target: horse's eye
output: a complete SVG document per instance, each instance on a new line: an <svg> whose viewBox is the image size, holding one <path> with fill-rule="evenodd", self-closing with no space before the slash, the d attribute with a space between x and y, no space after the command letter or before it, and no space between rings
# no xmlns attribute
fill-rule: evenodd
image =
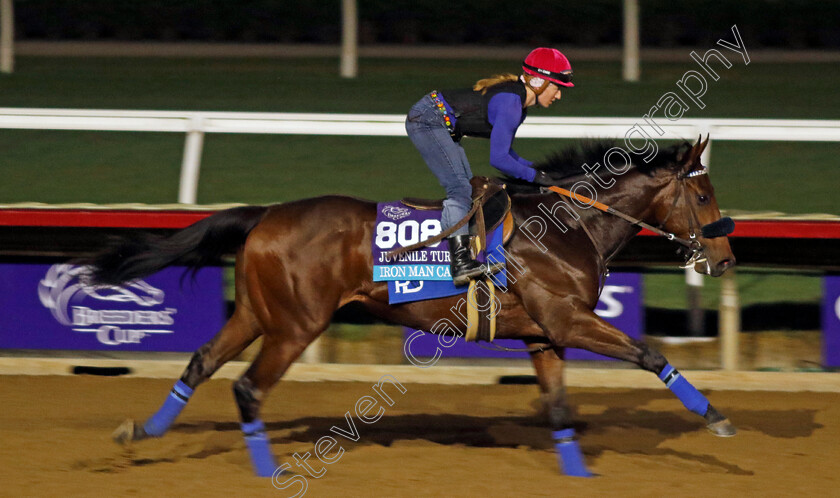
<svg viewBox="0 0 840 498"><path fill-rule="evenodd" d="M710 200L709 196L701 194L697 196L697 200L699 205L705 205L709 204Z"/></svg>

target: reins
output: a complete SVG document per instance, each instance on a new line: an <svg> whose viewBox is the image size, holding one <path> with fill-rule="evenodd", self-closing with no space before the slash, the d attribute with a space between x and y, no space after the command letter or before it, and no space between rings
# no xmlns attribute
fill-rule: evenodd
<svg viewBox="0 0 840 498"><path fill-rule="evenodd" d="M670 240L678 243L688 248L694 247L698 243L694 240L685 239L678 237L673 233L665 231L615 209L602 203L560 187L552 186L543 188L561 195L591 206L603 212L614 215L632 224L653 232ZM672 206L672 210L676 203Z"/></svg>

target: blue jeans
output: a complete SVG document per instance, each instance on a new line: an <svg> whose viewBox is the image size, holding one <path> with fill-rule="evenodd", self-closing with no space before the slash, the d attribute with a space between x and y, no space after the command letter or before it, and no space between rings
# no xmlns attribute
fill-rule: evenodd
<svg viewBox="0 0 840 498"><path fill-rule="evenodd" d="M411 108L407 117L405 126L409 137L419 151L424 160L445 190L447 198L443 201L443 211L441 220L442 230L446 230L458 222L468 213L471 206L472 189L470 183L472 173L463 147L453 140L444 123L443 117L430 96L426 95ZM457 230L453 235L468 235L468 226L466 225Z"/></svg>

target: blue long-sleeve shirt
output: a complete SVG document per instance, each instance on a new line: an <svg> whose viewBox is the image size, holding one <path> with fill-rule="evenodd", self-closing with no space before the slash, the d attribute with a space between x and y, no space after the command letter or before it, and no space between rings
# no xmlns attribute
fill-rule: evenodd
<svg viewBox="0 0 840 498"><path fill-rule="evenodd" d="M491 98L488 104L488 120L492 126L490 138L490 164L504 173L517 178L529 181L534 180L537 171L532 168L532 163L518 156L512 149L512 143L518 128L525 118L520 97L511 93L499 93Z"/></svg>

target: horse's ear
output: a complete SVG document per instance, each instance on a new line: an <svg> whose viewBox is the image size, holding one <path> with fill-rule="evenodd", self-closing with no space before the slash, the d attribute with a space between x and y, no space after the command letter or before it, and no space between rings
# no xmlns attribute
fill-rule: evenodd
<svg viewBox="0 0 840 498"><path fill-rule="evenodd" d="M685 155L678 159L683 166L690 169L700 157L707 146L709 142L709 136L704 142L702 139L702 134L700 134L697 141Z"/></svg>
<svg viewBox="0 0 840 498"><path fill-rule="evenodd" d="M696 158L699 158L708 146L710 139L710 134L707 133L707 137L705 141L701 142L698 141L698 145L696 146L698 149L696 156ZM700 135L700 138L702 138L702 135Z"/></svg>

